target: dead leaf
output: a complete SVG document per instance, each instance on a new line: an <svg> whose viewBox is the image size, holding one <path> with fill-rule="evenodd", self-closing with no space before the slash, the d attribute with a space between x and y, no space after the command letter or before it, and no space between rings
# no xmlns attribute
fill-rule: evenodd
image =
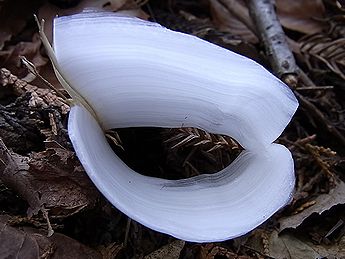
<svg viewBox="0 0 345 259"><path fill-rule="evenodd" d="M69 237L59 233L56 233L51 237L49 239L54 245L56 247L53 254L51 258L54 259L58 259L62 258L67 259L82 259L86 258L91 259L100 259L102 258L101 254L94 250Z"/></svg>
<svg viewBox="0 0 345 259"><path fill-rule="evenodd" d="M28 211L29 216L37 214L40 211L45 212L45 209L49 209L49 216L58 217L66 217L76 213L88 206L93 206L100 195L84 172L78 160L73 152L63 149L49 149L43 152L31 154L30 158L13 153L8 150L0 138L0 175L0 179L8 186L17 192L23 198L27 201L30 207Z"/></svg>
<svg viewBox="0 0 345 259"><path fill-rule="evenodd" d="M288 29L308 34L311 34L322 31L325 27L325 22L320 21L324 16L325 12L325 8L322 0L306 0L292 1L276 0L277 14L283 26Z"/></svg>
<svg viewBox="0 0 345 259"><path fill-rule="evenodd" d="M260 229L256 229L252 234L246 243L245 246L258 253L262 255L269 256L269 258L284 259L294 259L317 258L325 258L323 257L334 258L329 256L333 256L336 258L344 258L345 254L345 236L337 243L330 245L319 244L317 245L308 240L304 239L298 235L291 232L286 232L282 234L279 234L278 231L274 230L270 232Z"/></svg>
<svg viewBox="0 0 345 259"><path fill-rule="evenodd" d="M283 27L296 31L308 34L311 34L322 31L327 24L321 20L325 13L325 8L321 0L304 0L291 2L280 0L276 0L277 14ZM216 26L221 30L227 31L238 36L247 42L258 43L258 39L256 35L256 29L249 14L245 1L241 0L209 0L213 21ZM295 52L298 52L298 48L294 48Z"/></svg>
<svg viewBox="0 0 345 259"><path fill-rule="evenodd" d="M234 253L223 247L213 244L215 243L210 243L204 245L198 246L199 249L197 257L199 259L214 259L219 257L222 258L226 258L230 259L237 258L246 259L249 257L238 257L238 255Z"/></svg>
<svg viewBox="0 0 345 259"><path fill-rule="evenodd" d="M41 231L28 227L15 228L9 225L7 222L10 218L9 216L0 216L0 258L50 258L55 259L62 258L67 259L96 258L101 258L100 254L94 250L82 244L77 241L62 234L56 233L51 237L49 238Z"/></svg>
<svg viewBox="0 0 345 259"><path fill-rule="evenodd" d="M8 225L6 222L10 217L1 216L0 221L0 258L38 258L42 255L48 253L52 249L52 245L50 241L42 235L32 234L27 233L23 231L18 230Z"/></svg>
<svg viewBox="0 0 345 259"><path fill-rule="evenodd" d="M103 258L106 259L116 258L117 255L122 251L124 247L123 244L112 243L107 246L102 246L98 247L98 252L99 250Z"/></svg>
<svg viewBox="0 0 345 259"><path fill-rule="evenodd" d="M275 258L289 258L293 259L316 258L345 258L345 236L343 236L339 242L330 245L320 244L315 244L310 241L298 239L296 235L289 233L285 233L279 236L277 231L273 231L270 237L269 244L269 255Z"/></svg>
<svg viewBox="0 0 345 259"><path fill-rule="evenodd" d="M35 9L38 7L39 1L30 1L12 0L10 1L0 1L0 50L2 50L6 42L11 39L12 36L20 32L24 27L29 19L31 19Z"/></svg>
<svg viewBox="0 0 345 259"><path fill-rule="evenodd" d="M345 258L345 234L339 241L339 242L329 245L317 245L311 244L314 250L325 258L326 257L330 259L333 258L341 258L341 259Z"/></svg>
<svg viewBox="0 0 345 259"><path fill-rule="evenodd" d="M278 235L278 231L273 231L270 237L269 242L269 255L274 258L300 259L311 258L318 258L322 256L315 251L312 247L293 236L289 234Z"/></svg>
<svg viewBox="0 0 345 259"><path fill-rule="evenodd" d="M304 220L314 213L320 214L328 210L334 206L340 204L345 204L345 183L341 181L335 181L336 186L327 194L322 194L315 199L315 204L305 209L301 212L297 214L282 218L279 220L280 226L279 231L289 228L296 228L302 224Z"/></svg>
<svg viewBox="0 0 345 259"><path fill-rule="evenodd" d="M144 259L172 259L179 258L181 252L185 244L185 241L180 240L176 240L171 243L162 247L155 251L144 257Z"/></svg>
<svg viewBox="0 0 345 259"><path fill-rule="evenodd" d="M28 70L22 66L21 60L21 56L24 56L33 63L38 71L40 71L40 68L48 63L48 58L43 57L40 52L41 42L39 35L35 33L32 38L32 42L20 42L15 45L7 46L4 50L0 51L0 61L1 67L5 67L14 73L20 78L24 78L28 76ZM28 77L28 79L32 77Z"/></svg>
<svg viewBox="0 0 345 259"><path fill-rule="evenodd" d="M97 200L98 192L88 178L74 153L68 150L56 148L57 149L48 149L42 152L32 154L28 163L30 167L29 172L33 178L31 184L36 191L40 193L40 200L46 209L49 209L50 216L60 217L64 217L72 215L78 212L88 206L93 206Z"/></svg>
<svg viewBox="0 0 345 259"><path fill-rule="evenodd" d="M209 0L210 4L212 18L214 23L220 30L229 32L234 35L238 36L245 41L252 43L257 43L258 39L255 33L256 30L248 11L247 7L245 5L244 1L240 0Z"/></svg>

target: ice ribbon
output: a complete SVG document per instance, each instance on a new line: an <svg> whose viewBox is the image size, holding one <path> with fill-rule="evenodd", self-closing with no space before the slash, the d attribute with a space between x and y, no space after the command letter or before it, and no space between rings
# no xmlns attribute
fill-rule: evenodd
<svg viewBox="0 0 345 259"><path fill-rule="evenodd" d="M284 146L272 143L282 132L291 119L298 106L295 96L287 86L254 61L195 37L169 30L157 24L130 17L121 17L112 13L100 12L87 12L54 19L54 52L50 51L58 77L74 91L77 97L69 115L68 132L76 152L87 173L98 188L111 203L131 218L151 228L185 240L199 242L219 241L245 234L266 220L290 200L295 181L293 161L290 153ZM112 128L145 127L197 127L212 133L225 134L235 138L245 149L233 163L218 173L174 181L144 176L132 170L121 161L111 149L105 138L103 130Z"/></svg>

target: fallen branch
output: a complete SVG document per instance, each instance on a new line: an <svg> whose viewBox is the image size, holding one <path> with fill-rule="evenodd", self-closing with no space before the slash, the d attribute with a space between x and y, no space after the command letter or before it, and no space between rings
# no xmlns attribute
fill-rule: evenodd
<svg viewBox="0 0 345 259"><path fill-rule="evenodd" d="M297 85L297 66L293 55L288 45L285 34L278 19L271 1L265 0L249 0L248 5L250 13L258 30L258 35L263 42L266 49L266 53L269 58L271 64L274 72L286 83L293 88Z"/></svg>

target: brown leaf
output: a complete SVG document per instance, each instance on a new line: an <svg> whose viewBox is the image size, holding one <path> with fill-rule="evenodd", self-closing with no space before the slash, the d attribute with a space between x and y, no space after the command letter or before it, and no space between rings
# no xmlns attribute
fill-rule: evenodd
<svg viewBox="0 0 345 259"><path fill-rule="evenodd" d="M58 259L62 258L67 259L82 259L86 258L93 259L101 259L102 257L98 252L88 247L69 237L62 234L56 233L48 239L54 244L56 248L51 258L54 259Z"/></svg>
<svg viewBox="0 0 345 259"><path fill-rule="evenodd" d="M0 258L38 258L42 255L48 252L52 248L52 244L43 235L31 234L16 229L6 224L8 217L1 216L0 221Z"/></svg>
<svg viewBox="0 0 345 259"><path fill-rule="evenodd" d="M315 244L309 241L300 239L295 235L291 233L285 233L279 236L277 231L273 231L270 237L269 242L269 255L275 258L289 258L293 259L316 258L344 258L345 254L345 236L343 236L339 242L329 245L320 244Z"/></svg>
<svg viewBox="0 0 345 259"><path fill-rule="evenodd" d="M335 258L343 258L345 254L345 236L337 243L330 245L317 245L306 239L303 239L300 235L289 232L287 232L280 234L275 230L269 232L264 230L256 229L252 234L245 245L245 246L258 253L262 255L269 256L269 258L286 259L323 258L323 257L334 258L329 256L335 256Z"/></svg>
<svg viewBox="0 0 345 259"><path fill-rule="evenodd" d="M48 59L42 56L40 50L41 45L41 41L39 36L36 32L32 38L32 42L20 42L15 45L9 46L0 52L0 62L1 66L5 67L17 75L21 78L27 77L25 81L29 81L32 77L28 70L22 66L21 61L21 56L24 56L33 63L39 72L40 68L48 63Z"/></svg>
<svg viewBox="0 0 345 259"><path fill-rule="evenodd" d="M318 245L310 244L315 251L325 258L330 258L328 259L335 258L345 258L345 235L343 235L339 242L329 245Z"/></svg>
<svg viewBox="0 0 345 259"><path fill-rule="evenodd" d="M162 247L155 251L144 257L144 259L172 259L179 258L179 256L185 244L185 241L180 240L176 240L171 243Z"/></svg>
<svg viewBox="0 0 345 259"><path fill-rule="evenodd" d="M87 206L92 206L96 202L98 195L97 191L86 175L78 160L73 152L63 149L55 148L31 155L28 163L30 167L29 172L33 178L31 183L34 187L36 191L40 193L40 199L42 203L50 212L50 216L63 217L69 216L78 212Z"/></svg>
<svg viewBox="0 0 345 259"><path fill-rule="evenodd" d="M0 179L8 186L17 192L22 197L29 202L30 209L28 212L29 216L37 213L40 211L44 212L47 207L51 216L60 217L66 217L75 214L87 206L91 206L95 204L99 196L98 192L84 172L73 152L63 149L49 149L43 152L32 154L30 158L19 155L11 152L7 149L0 138Z"/></svg>
<svg viewBox="0 0 345 259"><path fill-rule="evenodd" d="M214 259L219 257L222 258L226 258L231 259L236 258L247 259L247 257L238 257L238 255L234 253L223 247L216 245L213 243L209 243L204 245L198 246L198 251L199 249L197 256L198 259Z"/></svg>
<svg viewBox="0 0 345 259"><path fill-rule="evenodd" d="M315 204L305 209L301 212L297 214L282 218L279 220L280 226L280 231L289 228L296 228L303 223L304 220L314 213L320 214L328 210L334 206L340 204L345 204L345 183L341 181L336 181L335 184L336 184L335 188L331 189L328 194L322 194L315 199Z"/></svg>
<svg viewBox="0 0 345 259"><path fill-rule="evenodd" d="M257 43L258 39L255 33L255 28L252 21L247 8L243 0L209 0L210 4L212 18L215 25L221 30L229 32L234 35L238 36L245 41L252 43Z"/></svg>
<svg viewBox="0 0 345 259"><path fill-rule="evenodd" d="M277 0L276 3L278 17L283 27L300 32L310 34L321 31L325 28L326 23L321 21L325 13L325 8L321 0L305 0L289 2L290 1ZM227 31L238 36L247 42L258 43L258 39L256 35L256 29L249 14L245 1L241 0L209 0L210 4L212 18L215 25L221 30ZM298 48L294 48L294 52L298 52Z"/></svg>
<svg viewBox="0 0 345 259"><path fill-rule="evenodd" d="M101 253L103 258L106 259L116 258L117 255L122 251L124 247L123 244L112 243L107 246L102 246L98 247L98 251Z"/></svg>
<svg viewBox="0 0 345 259"><path fill-rule="evenodd" d="M296 31L308 34L311 34L322 31L325 27L326 24L320 20L324 17L325 12L325 8L322 0L306 0L292 1L276 0L277 13L280 21L285 28Z"/></svg>
<svg viewBox="0 0 345 259"><path fill-rule="evenodd" d="M0 1L0 50L2 50L6 41L10 40L12 36L17 34L23 29L26 24L27 20L31 18L34 11L37 7L40 1L30 1L12 0L10 1Z"/></svg>
<svg viewBox="0 0 345 259"><path fill-rule="evenodd" d="M313 247L306 243L289 234L278 235L278 231L273 231L270 237L269 242L269 256L276 258L298 259L313 258L318 258L322 256L314 250Z"/></svg>
<svg viewBox="0 0 345 259"><path fill-rule="evenodd" d="M0 258L29 258L27 259L36 258L51 258L55 259L62 258L68 259L95 258L101 258L100 254L94 250L82 244L77 241L62 234L56 233L51 237L49 238L41 231L29 227L15 228L10 226L7 222L11 217L6 216L0 216Z"/></svg>

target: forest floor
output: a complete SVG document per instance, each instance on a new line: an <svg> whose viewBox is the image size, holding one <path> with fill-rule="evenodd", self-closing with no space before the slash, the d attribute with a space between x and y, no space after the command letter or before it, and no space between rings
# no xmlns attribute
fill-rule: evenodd
<svg viewBox="0 0 345 259"><path fill-rule="evenodd" d="M38 0L34 1L2 0L0 6L0 258L196 258L200 259L225 258L345 258L345 45L345 10L344 1L326 0L275 1L276 12L297 65L295 71L279 72L272 64L272 58L265 50L272 43L261 40L262 29L252 19L249 9L243 0L171 0L167 1L103 0ZM64 91L55 77L51 64L42 45L33 13L46 20L46 32L50 40L52 32L52 19L57 15L68 15L78 12L87 7L94 7L113 11L128 10L133 15L157 22L171 29L191 34L253 59L274 73L290 86L299 100L300 106L292 121L277 141L289 148L295 161L296 185L292 202L256 229L244 236L223 242L199 244L181 241L167 235L153 231L128 218L109 203L91 182L80 164L67 135L68 107L49 86L50 83L62 92ZM114 151L132 168L144 174L166 178L184 178L203 173L217 172L229 164L241 152L241 147L229 137L205 133L201 130L190 128L172 129L150 128L132 128L113 131L114 136L121 141L122 148L114 147ZM35 73L30 72L24 61L29 60L35 67Z"/></svg>

